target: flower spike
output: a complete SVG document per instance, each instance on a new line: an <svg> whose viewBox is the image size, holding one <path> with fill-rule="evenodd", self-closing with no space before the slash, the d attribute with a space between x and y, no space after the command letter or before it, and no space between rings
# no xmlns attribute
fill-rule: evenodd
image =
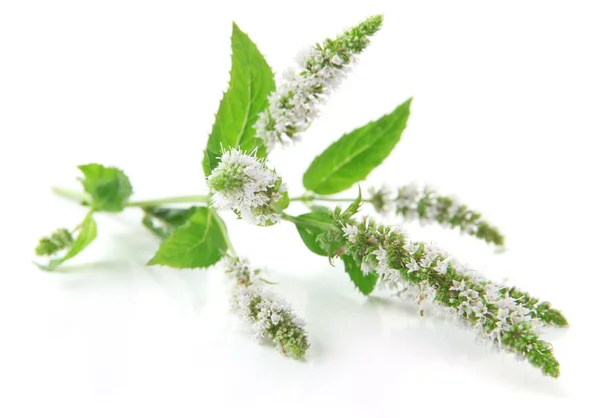
<svg viewBox="0 0 600 418"><path fill-rule="evenodd" d="M207 178L208 185L213 190L212 205L219 209L232 209L243 219L255 225L268 225L279 221L281 216L271 208L271 204L279 201L286 190L286 186L281 183L281 177L274 171L266 167L263 161L258 159L252 154L246 154L236 149L231 149L223 153L220 163Z"/></svg>
<svg viewBox="0 0 600 418"><path fill-rule="evenodd" d="M361 220L347 219L338 216L337 222L340 232L327 232L320 235L319 239L324 250L342 246L337 251L350 255L365 272L375 271L379 276L380 286L393 290L395 294L415 301L421 314L425 303L430 302L438 313L453 319L473 329L481 339L493 343L498 347L517 354L518 358L525 358L533 365L540 368L544 374L554 377L559 376L559 364L553 354L551 345L539 338L538 331L544 324L555 325L567 325L560 311L553 310L549 313L550 306L547 302L541 303L515 288L510 288L482 279L453 260L446 254L430 245L411 241L395 227L381 225L367 216Z"/></svg>
<svg viewBox="0 0 600 418"><path fill-rule="evenodd" d="M272 341L282 354L297 359L303 358L309 346L304 321L297 317L291 309L288 303L282 300L271 292L267 291L261 283L260 270L251 270L247 260L236 258L226 258L225 263L225 271L236 283L233 299L233 308L255 333L256 338L264 338Z"/></svg>
<svg viewBox="0 0 600 418"><path fill-rule="evenodd" d="M283 81L276 90L269 98L269 106L267 110L260 114L255 126L257 136L265 141L268 148L273 149L276 144L281 144L299 140L301 132L306 130L318 113L318 106L332 90L336 88L354 63L357 55L363 51L370 42L369 37L375 34L381 27L383 20L383 15L377 15L369 18L334 39L327 39L321 44L316 44L309 53L300 63L302 69L298 72L291 70L285 73Z"/></svg>

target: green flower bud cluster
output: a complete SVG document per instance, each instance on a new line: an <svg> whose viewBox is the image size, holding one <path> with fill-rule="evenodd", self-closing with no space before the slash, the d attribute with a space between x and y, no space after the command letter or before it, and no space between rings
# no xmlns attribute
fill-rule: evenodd
<svg viewBox="0 0 600 418"><path fill-rule="evenodd" d="M36 255L41 256L49 256L54 255L60 251L70 248L73 245L74 239L70 231L64 228L60 228L53 232L50 236L41 238L35 250Z"/></svg>

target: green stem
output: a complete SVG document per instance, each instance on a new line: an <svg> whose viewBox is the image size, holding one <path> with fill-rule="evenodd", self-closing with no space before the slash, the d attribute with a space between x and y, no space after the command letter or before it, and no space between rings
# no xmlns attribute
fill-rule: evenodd
<svg viewBox="0 0 600 418"><path fill-rule="evenodd" d="M127 203L126 206L131 207L141 207L158 206L163 204L180 203L209 203L210 197L206 195L190 195L188 196L181 196L157 199L141 201L132 201ZM52 189L54 193L62 197L79 202L79 203L86 204L91 201L91 197L85 193L57 187L53 187Z"/></svg>
<svg viewBox="0 0 600 418"><path fill-rule="evenodd" d="M127 206L132 207L137 207L158 206L163 204L178 203L207 203L210 201L210 197L206 195L191 195L189 196L181 196L165 198L151 200L139 201L132 201L127 203Z"/></svg>
<svg viewBox="0 0 600 418"><path fill-rule="evenodd" d="M62 188L58 187L53 187L52 190L56 195L72 200L76 201L83 204L90 202L90 196L85 193L80 192Z"/></svg>
<svg viewBox="0 0 600 418"><path fill-rule="evenodd" d="M326 230L330 230L338 232L341 230L334 225L325 222L321 222L316 220L306 219L296 217L283 213L281 215L283 219L293 223L297 225L305 226L309 226L315 227Z"/></svg>
<svg viewBox="0 0 600 418"><path fill-rule="evenodd" d="M352 202L356 200L356 198L337 198L324 196L312 195L306 195L302 196L298 196L289 198L290 202L293 201L310 202L314 201L333 202ZM370 202L370 199L363 199L363 202Z"/></svg>

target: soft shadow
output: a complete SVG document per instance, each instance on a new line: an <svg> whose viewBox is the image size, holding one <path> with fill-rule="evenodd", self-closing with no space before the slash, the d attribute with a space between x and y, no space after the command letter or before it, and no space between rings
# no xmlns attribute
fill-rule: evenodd
<svg viewBox="0 0 600 418"><path fill-rule="evenodd" d="M492 378L527 391L565 398L569 396L560 381L543 375L540 370L532 366L526 361L516 361L514 355L505 352L499 353L490 345L477 342L472 331L463 328L449 320L433 315L426 308L423 318L418 314L414 303L394 298L370 297L367 305L398 311L404 316L419 321L408 321L399 329L395 329L393 333L402 335L403 340L409 338L427 347L431 354L444 361L451 366L459 364L464 367L476 368ZM552 331L561 331L564 335L565 329Z"/></svg>

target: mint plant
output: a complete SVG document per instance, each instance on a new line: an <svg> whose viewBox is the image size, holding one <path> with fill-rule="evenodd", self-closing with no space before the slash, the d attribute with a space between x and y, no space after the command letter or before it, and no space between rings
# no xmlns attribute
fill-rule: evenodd
<svg viewBox="0 0 600 418"><path fill-rule="evenodd" d="M550 344L540 339L540 329L545 326L567 326L567 321L558 310L519 289L490 281L465 267L434 245L411 241L401 229L358 214L363 204L370 204L378 213L395 213L400 219L441 224L499 247L505 242L502 234L479 214L452 198L438 194L431 189L404 184L395 192L382 187L370 189L365 199L359 186L356 200L334 196L355 187L386 159L400 140L410 114L410 98L382 117L342 136L314 159L303 175L304 192L290 198L286 185L269 160L269 150L297 142L318 115L320 105L343 79L384 21L381 15L369 18L337 37L318 44L276 83L273 72L254 43L234 23L232 35L232 65L228 90L224 94L204 153L203 168L211 194L204 196L185 196L143 201L131 200L133 187L122 170L97 164L80 165L82 192L55 188L57 194L74 200L89 209L84 219L72 229L62 227L40 241L35 254L48 260L39 266L50 271L74 257L94 241L98 231L93 215L98 212L119 212L132 207L142 210L142 224L162 242L148 264L182 268L207 268L221 262L233 288L232 303L234 309L259 338L270 340L283 355L302 359L310 345L304 323L286 302L275 296L261 272L236 253L220 211L233 211L241 221L264 227L292 221L307 249L319 256L328 257L331 263L341 260L352 284L367 297L378 287L387 294L414 301L421 316L430 311L472 329L478 338L528 361L547 375L558 378L559 366ZM297 217L285 211L291 203L307 205L307 212ZM345 203L333 208L323 205L331 202Z"/></svg>

